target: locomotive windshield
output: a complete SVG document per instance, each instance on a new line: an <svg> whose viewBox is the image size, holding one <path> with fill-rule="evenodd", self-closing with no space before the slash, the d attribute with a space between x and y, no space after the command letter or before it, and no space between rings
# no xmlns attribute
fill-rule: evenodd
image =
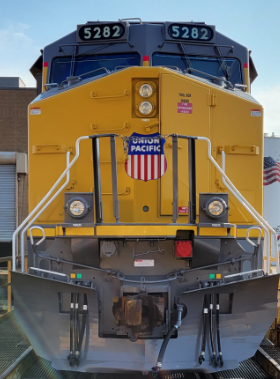
<svg viewBox="0 0 280 379"><path fill-rule="evenodd" d="M117 69L124 66L140 66L140 56L136 53L130 53L128 54L100 55L82 56L75 57L74 59L71 57L61 57L55 58L52 62L50 81L52 83L60 83L70 76L78 76L83 74L90 73L88 75L84 75L81 79L85 79L99 75L103 72L102 71L90 72L101 68L105 68L111 71Z"/></svg>
<svg viewBox="0 0 280 379"><path fill-rule="evenodd" d="M226 77L233 85L242 83L240 64L238 60L233 58L227 58L223 59L214 57L192 56L188 56L172 54L155 53L153 54L152 65L155 66L163 66L176 67L183 71L187 68L192 68L206 73L214 76L221 77ZM192 74L198 76L202 78L209 79L209 76L204 75L193 71Z"/></svg>

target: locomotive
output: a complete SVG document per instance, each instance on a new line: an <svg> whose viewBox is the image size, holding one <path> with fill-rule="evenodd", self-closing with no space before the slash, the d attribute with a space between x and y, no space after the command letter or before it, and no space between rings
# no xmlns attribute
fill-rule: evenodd
<svg viewBox="0 0 280 379"><path fill-rule="evenodd" d="M214 372L237 367L240 361L253 356L276 315L279 264L278 253L272 258L276 234L262 217L263 137L263 107L250 95L251 85L257 74L251 55L247 48L216 31L216 27L202 22L143 22L139 19L123 19L116 22L90 22L77 26L77 30L45 47L30 71L37 78L38 96L29 106L29 215L14 233L12 280L15 314L37 354L50 361L55 369L88 372L130 372L189 371ZM23 263L27 253L28 264Z"/></svg>

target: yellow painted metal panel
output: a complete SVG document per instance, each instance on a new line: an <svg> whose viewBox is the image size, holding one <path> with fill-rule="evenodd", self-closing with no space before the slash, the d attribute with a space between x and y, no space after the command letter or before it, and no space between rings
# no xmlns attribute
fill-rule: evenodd
<svg viewBox="0 0 280 379"><path fill-rule="evenodd" d="M208 86L190 78L179 75L163 74L161 77L161 134L167 134L176 133L184 135L188 135L210 137L210 106L208 105L210 90ZM179 170L179 206L188 206L189 195L188 176L188 141L180 139L177 144L182 148L178 148ZM161 179L160 190L161 201L160 206L160 215L172 215L172 149L165 147L165 153L167 160L167 171ZM200 192L209 192L209 186L210 164L207 158L206 144L199 141L196 145L197 187L197 194ZM190 112L192 113L178 113L182 111ZM189 106L189 111L183 108ZM171 139L166 142L171 144Z"/></svg>
<svg viewBox="0 0 280 379"><path fill-rule="evenodd" d="M56 232L56 236L63 236L63 230L62 226L56 226L55 231Z"/></svg>
<svg viewBox="0 0 280 379"><path fill-rule="evenodd" d="M244 73L245 81L245 85L247 85L246 92L249 92L250 94L250 82L249 73L249 69L248 67L244 67Z"/></svg>
<svg viewBox="0 0 280 379"><path fill-rule="evenodd" d="M237 229L237 238L245 238L246 236L247 230L246 228L244 229ZM256 238L260 235L259 234L258 230L254 230L254 228L251 232L250 230L250 237ZM264 236L264 232L262 230L262 237ZM249 225L251 226L248 226L249 229L252 225Z"/></svg>
<svg viewBox="0 0 280 379"><path fill-rule="evenodd" d="M174 226L150 225L131 225L109 226L96 226L96 236L110 236L114 235L119 236L127 235L125 236L154 236L152 235L161 236L175 236L178 229L179 230L194 230L195 234L197 233L197 227L179 226L174 225Z"/></svg>
<svg viewBox="0 0 280 379"><path fill-rule="evenodd" d="M235 237L236 237L237 233L237 228L235 227L231 227L230 230L230 236Z"/></svg>
<svg viewBox="0 0 280 379"><path fill-rule="evenodd" d="M55 237L55 228L44 228L45 233L46 237ZM42 233L39 229L35 229L31 231L33 232L32 233L33 237L42 237ZM30 236L29 230L28 228L27 235Z"/></svg>
<svg viewBox="0 0 280 379"><path fill-rule="evenodd" d="M47 82L48 66L45 66L43 65L42 83L42 92L45 92L45 88L44 86Z"/></svg>
<svg viewBox="0 0 280 379"><path fill-rule="evenodd" d="M35 101L32 106L41 107L41 114L34 116L30 115L29 134L29 206L30 212L49 190L51 186L65 169L66 161L66 154L32 154L32 146L50 145L67 146L74 146L76 139L83 135L101 134L110 130L128 137L134 132L145 134L154 133L159 131L158 118L133 118L132 83L132 78L158 80L159 72L168 70L153 67L137 68L133 67L114 74L44 99ZM119 197L120 205L120 214L122 222L170 222L171 218L159 220L157 199L158 195L158 184L156 180L145 183L139 180L134 180L127 175L124 168L125 164L123 142L121 138L117 138L118 181L119 185L118 192L123 192L123 188L130 188L130 194ZM91 140L81 141L80 150L80 157L70 172L71 180L70 191L77 192L90 192L93 184ZM110 146L109 139L103 138L100 142L101 178L102 193L112 193L110 157ZM63 191L42 214L38 220L41 224L46 223L62 224L64 216L64 196ZM103 200L104 222L114 222L112 196L108 195ZM90 94L94 92L101 96L111 96L123 93L125 88L130 92L128 96L98 99L91 98ZM143 206L149 206L149 212L143 212ZM146 126L157 124L148 132ZM129 126L119 132L124 124ZM95 132L91 129L95 125Z"/></svg>
<svg viewBox="0 0 280 379"><path fill-rule="evenodd" d="M253 207L262 215L262 197L263 185L262 181L263 165L263 137L262 118L263 110L261 105L255 103L225 91L215 88L213 91L219 100L217 107L211 107L211 137L212 147L216 149L218 153L216 157L217 162L221 167L222 163L222 158L221 151L225 150L226 169L226 173L235 186ZM229 194L229 222L234 224L239 223L254 223L253 218L236 199L230 192ZM211 192L227 192L229 190L220 185L221 181L221 176L216 169L212 171L211 186ZM262 112L260 117L252 116L251 110L258 109Z"/></svg>
<svg viewBox="0 0 280 379"><path fill-rule="evenodd" d="M227 236L227 228L208 228L200 227L199 230L199 235L202 236Z"/></svg>
<svg viewBox="0 0 280 379"><path fill-rule="evenodd" d="M83 227L79 227L75 228L76 227L72 228L65 228L65 235L68 236L93 236L94 234L94 228Z"/></svg>

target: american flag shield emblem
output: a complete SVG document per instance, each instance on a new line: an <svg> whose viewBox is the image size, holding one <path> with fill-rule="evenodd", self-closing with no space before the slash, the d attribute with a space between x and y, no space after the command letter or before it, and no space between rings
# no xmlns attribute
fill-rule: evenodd
<svg viewBox="0 0 280 379"><path fill-rule="evenodd" d="M280 163L276 162L272 157L264 157L264 164L263 181L263 185L266 186L271 184L277 181L280 182Z"/></svg>
<svg viewBox="0 0 280 379"><path fill-rule="evenodd" d="M137 133L133 133L129 138L128 145L128 158L125 163L125 169L127 173L131 178L146 181L157 179L163 176L166 171L167 167L167 163L166 158L164 154L164 149L165 139L161 137L159 133L155 133L150 135L142 135Z"/></svg>

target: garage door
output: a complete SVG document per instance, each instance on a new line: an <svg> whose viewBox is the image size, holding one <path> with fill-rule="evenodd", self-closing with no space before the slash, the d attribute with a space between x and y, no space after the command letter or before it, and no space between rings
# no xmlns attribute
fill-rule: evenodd
<svg viewBox="0 0 280 379"><path fill-rule="evenodd" d="M0 242L10 242L12 239L12 235L16 227L16 210L15 203L16 205L15 188L15 181L16 165L0 165Z"/></svg>

